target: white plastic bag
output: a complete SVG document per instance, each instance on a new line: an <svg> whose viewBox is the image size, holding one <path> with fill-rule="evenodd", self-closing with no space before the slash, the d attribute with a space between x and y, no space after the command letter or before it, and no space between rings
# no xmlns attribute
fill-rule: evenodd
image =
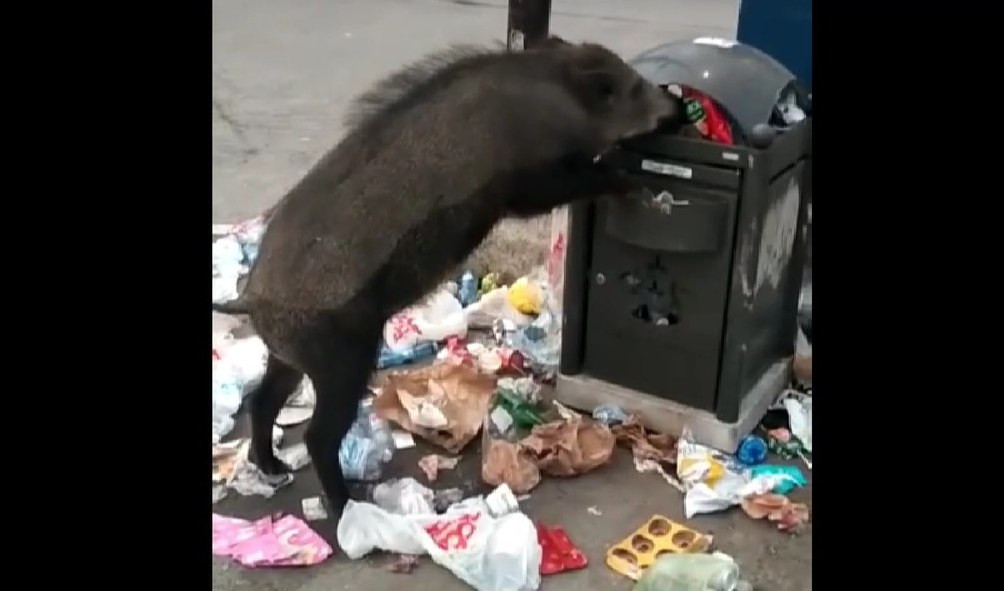
<svg viewBox="0 0 1004 591"><path fill-rule="evenodd" d="M404 310L393 316L384 326L384 340L388 349L399 354L422 342L429 341L436 342L444 340L451 336L466 337L468 327L467 319L462 306L456 298L444 289L434 293L422 303Z"/></svg>
<svg viewBox="0 0 1004 591"><path fill-rule="evenodd" d="M532 323L533 317L523 314L514 308L509 302L507 286L502 286L486 293L477 301L464 309L468 324L472 328L491 328L495 319L511 320L518 328Z"/></svg>
<svg viewBox="0 0 1004 591"><path fill-rule="evenodd" d="M256 336L243 339L228 341L227 346L219 350L220 359L214 361L212 369L212 415L213 443L219 442L234 426L233 416L239 408L242 400L260 381L264 374L267 355L267 349L261 339Z"/></svg>
<svg viewBox="0 0 1004 591"><path fill-rule="evenodd" d="M433 491L421 484L413 478L408 477L398 480L390 480L376 486L373 492L373 498L376 505L390 512L403 515L435 515L433 504L434 495Z"/></svg>
<svg viewBox="0 0 1004 591"><path fill-rule="evenodd" d="M339 545L350 559L358 559L376 549L403 554L429 554L433 560L479 591L534 591L539 588L541 553L535 527L529 518L517 511L494 520L487 512L475 510L479 503L468 503L461 507L452 508L443 515L394 515L373 504L348 501L338 525L337 536Z"/></svg>
<svg viewBox="0 0 1004 591"><path fill-rule="evenodd" d="M811 396L805 396L801 400L794 398L788 398L784 399L783 404L788 413L789 417L790 430L793 435L798 438L805 450L811 453L812 449L812 400Z"/></svg>

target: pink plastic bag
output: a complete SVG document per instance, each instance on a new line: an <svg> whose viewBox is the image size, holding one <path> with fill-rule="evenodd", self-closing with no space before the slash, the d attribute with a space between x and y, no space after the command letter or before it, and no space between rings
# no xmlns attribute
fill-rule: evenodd
<svg viewBox="0 0 1004 591"><path fill-rule="evenodd" d="M301 520L293 516L285 516L275 521L269 516L253 522L223 516L213 513L213 555L228 556L248 567L307 566L317 564L328 558L333 552L331 547Z"/></svg>

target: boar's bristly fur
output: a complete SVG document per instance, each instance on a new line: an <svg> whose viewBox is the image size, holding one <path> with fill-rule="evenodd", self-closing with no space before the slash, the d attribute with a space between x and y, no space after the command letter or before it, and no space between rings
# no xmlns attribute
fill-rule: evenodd
<svg viewBox="0 0 1004 591"><path fill-rule="evenodd" d="M498 221L507 216L531 217L576 200L623 194L635 188L627 178L595 161L623 138L649 132L681 114L678 100L643 79L611 51L595 44L571 44L555 38L540 48L516 53L493 50L455 49L426 58L387 78L361 97L351 111L349 132L336 147L320 159L275 207L243 293L237 301L213 307L221 312L246 313L270 352L264 377L249 399L252 429L251 458L268 474L286 470L271 448L271 430L280 409L306 373L316 390L316 407L304 438L323 489L337 514L349 497L338 459L339 446L353 421L375 364L385 323L395 312L422 299L474 250Z"/></svg>

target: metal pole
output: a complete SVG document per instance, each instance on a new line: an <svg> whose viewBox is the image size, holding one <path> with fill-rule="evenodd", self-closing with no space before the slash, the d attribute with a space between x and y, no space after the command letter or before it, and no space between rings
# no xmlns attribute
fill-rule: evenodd
<svg viewBox="0 0 1004 591"><path fill-rule="evenodd" d="M507 47L508 51L518 51L532 47L547 39L549 30L549 22L551 10L551 0L509 0L508 5Z"/></svg>

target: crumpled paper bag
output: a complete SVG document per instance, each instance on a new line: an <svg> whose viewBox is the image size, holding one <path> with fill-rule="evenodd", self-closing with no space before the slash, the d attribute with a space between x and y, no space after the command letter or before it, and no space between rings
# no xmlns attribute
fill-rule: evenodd
<svg viewBox="0 0 1004 591"><path fill-rule="evenodd" d="M464 365L437 364L425 368L395 372L388 374L374 403L374 410L379 417L393 422L456 455L477 435L495 397L495 377L480 374L477 369Z"/></svg>
<svg viewBox="0 0 1004 591"><path fill-rule="evenodd" d="M539 469L526 452L521 449L519 444L500 439L488 439L483 443L482 458L482 481L495 487L506 483L515 494L526 494L538 485L541 480L541 474Z"/></svg>
<svg viewBox="0 0 1004 591"><path fill-rule="evenodd" d="M777 523L778 530L795 533L801 530L809 518L809 511L807 505L803 503L794 503L783 495L771 493L746 496L741 502L741 506L744 512L753 519L761 519L766 518Z"/></svg>
<svg viewBox="0 0 1004 591"><path fill-rule="evenodd" d="M572 476L585 473L607 463L611 458L616 439L610 429L602 424L576 417L568 421L559 421L536 426L532 430L530 435L519 442L520 448L532 451L534 462L541 471L551 476Z"/></svg>
<svg viewBox="0 0 1004 591"><path fill-rule="evenodd" d="M659 463L675 464L677 453L676 445L677 439L667 434L649 433L636 415L630 415L626 421L610 428L619 444L630 447L636 460L652 460Z"/></svg>

